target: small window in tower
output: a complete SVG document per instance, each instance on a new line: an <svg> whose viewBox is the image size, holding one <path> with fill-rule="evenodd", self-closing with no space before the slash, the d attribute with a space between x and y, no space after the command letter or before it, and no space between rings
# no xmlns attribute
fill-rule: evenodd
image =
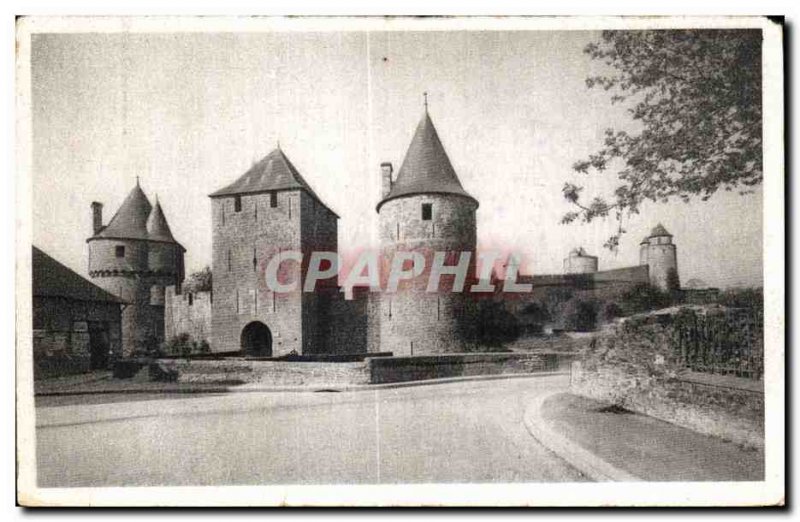
<svg viewBox="0 0 800 522"><path fill-rule="evenodd" d="M115 247L115 256L118 258L124 258L125 256L125 246L123 245L119 245Z"/></svg>
<svg viewBox="0 0 800 522"><path fill-rule="evenodd" d="M275 208L279 205L278 204L277 192L271 192L270 195L270 207Z"/></svg>
<svg viewBox="0 0 800 522"><path fill-rule="evenodd" d="M241 196L237 195L234 199L234 208L235 212L240 212L242 207Z"/></svg>
<svg viewBox="0 0 800 522"><path fill-rule="evenodd" d="M432 218L432 204L430 203L423 203L422 206L422 220L426 221L430 221Z"/></svg>

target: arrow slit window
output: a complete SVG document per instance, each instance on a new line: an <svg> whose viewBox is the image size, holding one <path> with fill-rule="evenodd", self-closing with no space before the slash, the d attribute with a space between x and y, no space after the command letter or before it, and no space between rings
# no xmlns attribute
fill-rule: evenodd
<svg viewBox="0 0 800 522"><path fill-rule="evenodd" d="M422 206L422 220L426 221L430 221L432 218L432 204L430 203L423 203Z"/></svg>

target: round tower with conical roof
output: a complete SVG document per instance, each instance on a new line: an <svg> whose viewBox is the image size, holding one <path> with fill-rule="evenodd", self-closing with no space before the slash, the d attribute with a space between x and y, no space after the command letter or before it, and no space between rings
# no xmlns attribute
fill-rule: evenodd
<svg viewBox="0 0 800 522"><path fill-rule="evenodd" d="M564 260L564 274L579 274L594 273L598 271L598 256L589 255L581 246L570 251L568 256Z"/></svg>
<svg viewBox="0 0 800 522"><path fill-rule="evenodd" d="M93 235L87 239L89 250L89 274L95 283L126 302L122 315L122 352L116 356L128 356L137 351L157 347L164 339L164 290L166 286L179 285L184 277L184 248L174 239L160 204L152 205L142 190L137 182L107 226L102 225L102 204L93 201Z"/></svg>
<svg viewBox="0 0 800 522"><path fill-rule="evenodd" d="M388 162L381 165L383 194L377 208L379 216L379 235L384 265L384 280L392 261L398 252L418 252L426 258L426 271L393 292L385 291L381 294L380 345L382 351L390 351L397 355L410 355L464 351L471 334L469 328L475 324L469 318L469 282L474 274L476 243L476 218L477 200L464 190L440 140L427 109L418 126L396 178L392 179L392 168ZM452 277L444 279L437 292L427 292L428 274L436 252L443 252L447 257L446 265L455 265L464 251L470 254L469 271L464 291L452 292Z"/></svg>
<svg viewBox="0 0 800 522"><path fill-rule="evenodd" d="M678 272L676 246L672 241L673 237L660 222L651 232L649 236L643 240L640 246L640 264L646 264L649 268L649 277L651 285L666 291L676 290L680 288Z"/></svg>

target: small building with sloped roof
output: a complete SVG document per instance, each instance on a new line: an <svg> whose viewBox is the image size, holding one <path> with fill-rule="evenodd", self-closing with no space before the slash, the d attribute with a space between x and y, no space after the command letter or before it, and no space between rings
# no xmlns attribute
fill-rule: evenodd
<svg viewBox="0 0 800 522"><path fill-rule="evenodd" d="M32 246L32 301L34 374L36 378L107 368L111 358L120 355L122 347L121 314L126 304L123 300L91 282L67 267L35 246Z"/></svg>

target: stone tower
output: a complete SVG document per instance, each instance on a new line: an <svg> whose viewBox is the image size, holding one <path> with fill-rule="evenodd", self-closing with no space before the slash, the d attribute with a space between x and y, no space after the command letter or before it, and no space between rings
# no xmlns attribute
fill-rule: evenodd
<svg viewBox="0 0 800 522"><path fill-rule="evenodd" d="M678 273L676 245L672 243L672 235L659 223L651 232L649 236L640 244L640 264L648 264L650 283L654 286L666 291L675 290L680 288Z"/></svg>
<svg viewBox="0 0 800 522"><path fill-rule="evenodd" d="M302 252L304 261L301 265L293 261L282 262L278 280L286 285L293 281L304 281L310 251L337 251L337 215L325 205L282 151L278 148L256 163L235 182L211 194L212 208L213 291L211 349L215 352L229 352L242 351L251 355L266 356L284 355L294 351L300 354L317 353L325 349L321 335L323 282L317 285L318 292L302 292L301 288L288 292L273 292L266 286L265 268L274 255L289 251Z"/></svg>
<svg viewBox="0 0 800 522"><path fill-rule="evenodd" d="M156 348L164 339L164 290L166 286L179 285L184 279L184 249L174 238L158 200L153 208L136 180L136 184L106 227L102 223L102 203L92 202L93 234L87 241L89 249L89 274L99 286L127 302L122 313L122 353L114 355L130 356L134 351Z"/></svg>
<svg viewBox="0 0 800 522"><path fill-rule="evenodd" d="M564 259L564 274L579 274L594 273L598 271L598 257L589 255L582 247L573 249L569 254L568 257Z"/></svg>
<svg viewBox="0 0 800 522"><path fill-rule="evenodd" d="M428 270L391 294L385 291L381 296L380 327L381 350L400 355L457 352L464 350L464 340L470 337L468 327L475 323L468 318L470 307L469 281L474 274L476 242L476 210L479 203L463 189L426 109L425 113L417 128L396 179L392 179L392 166L385 162L381 167L383 194L377 207L381 249L384 260L391 260L397 252L419 252L427 259L426 266L430 268L434 251L450 253L448 265L455 265L461 252L469 252L471 256L469 274L464 292L452 293L446 277L438 292L426 293Z"/></svg>

